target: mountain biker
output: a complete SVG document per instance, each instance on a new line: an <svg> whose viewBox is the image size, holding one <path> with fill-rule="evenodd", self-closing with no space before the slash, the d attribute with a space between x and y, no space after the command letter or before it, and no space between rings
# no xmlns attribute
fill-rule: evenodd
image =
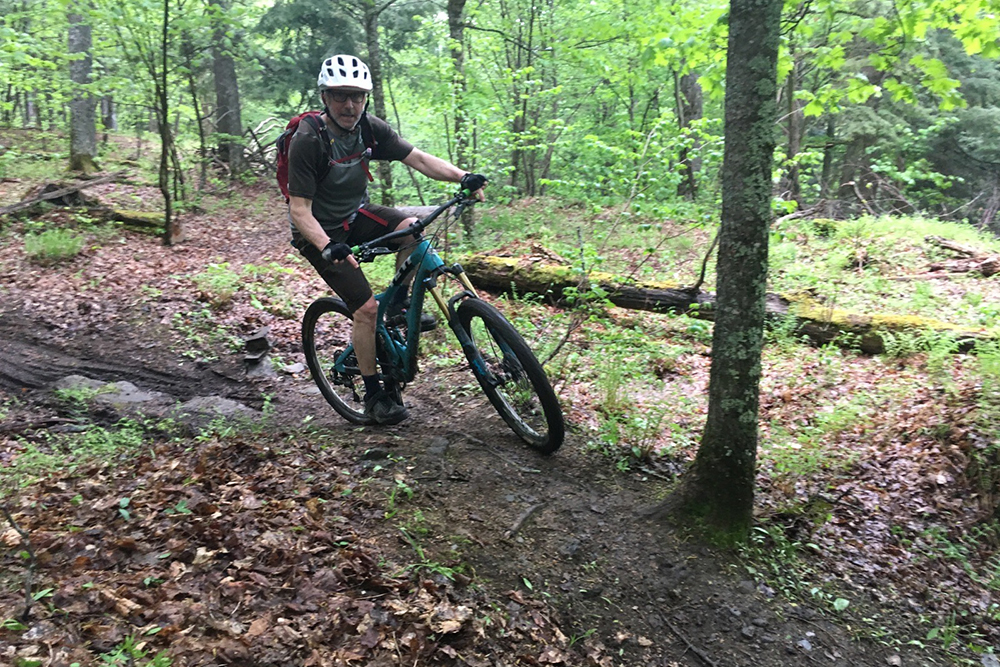
<svg viewBox="0 0 1000 667"><path fill-rule="evenodd" d="M331 146L324 148L320 132L309 123L300 123L288 146L288 185L292 243L353 312L352 340L365 387L364 412L378 424L397 424L407 417L407 411L382 388L377 372L375 331L378 306L370 286L350 248L417 221L395 209L370 203L366 186L371 178L368 162L373 158L399 161L435 180L460 183L481 201L485 199L482 189L487 180L482 174L469 173L440 158L427 154L403 139L383 120L366 114L368 96L373 87L369 68L355 56L343 54L325 59L318 76L318 89L325 108L320 120L325 123ZM408 257L413 236L397 241L403 248L397 255L397 267ZM363 120L370 125L377 153L366 147L361 126ZM389 318L401 311L407 294L400 289L401 299L390 305ZM322 167L329 158L329 169L319 183ZM433 319L422 324L433 326Z"/></svg>

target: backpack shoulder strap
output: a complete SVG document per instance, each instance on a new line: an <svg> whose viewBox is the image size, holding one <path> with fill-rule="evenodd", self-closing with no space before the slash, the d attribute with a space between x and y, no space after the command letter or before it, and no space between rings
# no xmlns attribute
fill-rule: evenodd
<svg viewBox="0 0 1000 667"><path fill-rule="evenodd" d="M373 130L367 112L363 113L359 122L363 144L369 151L369 159L378 159L378 144L374 136Z"/></svg>
<svg viewBox="0 0 1000 667"><path fill-rule="evenodd" d="M317 133L324 147L326 157L318 173L317 179L317 183L321 183L326 177L333 161L332 147L326 124L321 118L321 112L312 112L303 116L302 120L306 121Z"/></svg>

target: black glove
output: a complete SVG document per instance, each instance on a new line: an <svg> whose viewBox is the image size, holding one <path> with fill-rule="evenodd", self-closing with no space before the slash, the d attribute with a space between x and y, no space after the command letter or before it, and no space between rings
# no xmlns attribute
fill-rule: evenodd
<svg viewBox="0 0 1000 667"><path fill-rule="evenodd" d="M481 189L489 180L482 174L466 173L461 179L460 183L462 188L468 190L471 194Z"/></svg>
<svg viewBox="0 0 1000 667"><path fill-rule="evenodd" d="M344 243L330 241L324 248L322 251L322 256L324 260L328 262L345 260L344 259L351 255L351 247Z"/></svg>

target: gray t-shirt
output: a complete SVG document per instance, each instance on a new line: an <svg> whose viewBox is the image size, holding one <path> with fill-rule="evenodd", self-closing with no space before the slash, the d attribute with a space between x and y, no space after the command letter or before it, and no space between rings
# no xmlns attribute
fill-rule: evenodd
<svg viewBox="0 0 1000 667"><path fill-rule="evenodd" d="M336 136L334 130L327 129L332 149L330 153L335 161L322 183L316 183L322 164L326 157L320 134L307 122L300 123L289 144L289 195L312 200L312 212L326 232L341 226L344 220L350 217L367 201L368 168L369 159L361 136L360 125L352 132L343 136ZM413 149L413 145L404 140L384 121L371 115L367 115L377 144L376 157L382 160L401 160L407 157ZM299 237L293 225L293 236Z"/></svg>

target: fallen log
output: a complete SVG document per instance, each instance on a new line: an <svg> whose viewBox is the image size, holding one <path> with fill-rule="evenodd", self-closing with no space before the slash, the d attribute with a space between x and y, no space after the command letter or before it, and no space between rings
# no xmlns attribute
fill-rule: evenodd
<svg viewBox="0 0 1000 667"><path fill-rule="evenodd" d="M948 260L934 263L929 266L931 272L938 271L953 273L978 272L986 278L1000 272L1000 255L989 255L976 248L964 245L951 240L936 236L926 236L925 241L958 254L961 259Z"/></svg>
<svg viewBox="0 0 1000 667"><path fill-rule="evenodd" d="M925 241L931 244L951 251L964 257L975 257L982 254L978 249L958 243L958 242L938 236L925 236Z"/></svg>
<svg viewBox="0 0 1000 667"><path fill-rule="evenodd" d="M128 227L138 228L137 231L149 230L158 233L162 232L165 224L165 215L161 212L153 212L123 209L104 209L102 212L106 219L123 223Z"/></svg>
<svg viewBox="0 0 1000 667"><path fill-rule="evenodd" d="M476 286L489 291L532 293L563 300L567 290L591 290L598 287L616 307L649 311L683 313L693 318L714 321L715 294L663 282L628 280L607 273L593 272L585 276L567 266L549 263L533 253L519 258L477 254L462 258L462 265ZM857 348L871 355L885 352L887 336L900 332L931 331L954 336L961 349L969 349L976 341L990 338L984 330L962 327L922 317L883 314L863 315L828 306L807 293L785 294L768 293L766 297L766 318L770 326L784 322L790 317L797 319L795 333L817 344L832 343Z"/></svg>
<svg viewBox="0 0 1000 667"><path fill-rule="evenodd" d="M53 189L48 189L40 194L25 199L15 204L0 208L0 216L27 209L44 201L54 200L59 199L78 192L84 189L92 186L109 182L124 177L125 172L119 172L94 179L85 181L79 184Z"/></svg>

